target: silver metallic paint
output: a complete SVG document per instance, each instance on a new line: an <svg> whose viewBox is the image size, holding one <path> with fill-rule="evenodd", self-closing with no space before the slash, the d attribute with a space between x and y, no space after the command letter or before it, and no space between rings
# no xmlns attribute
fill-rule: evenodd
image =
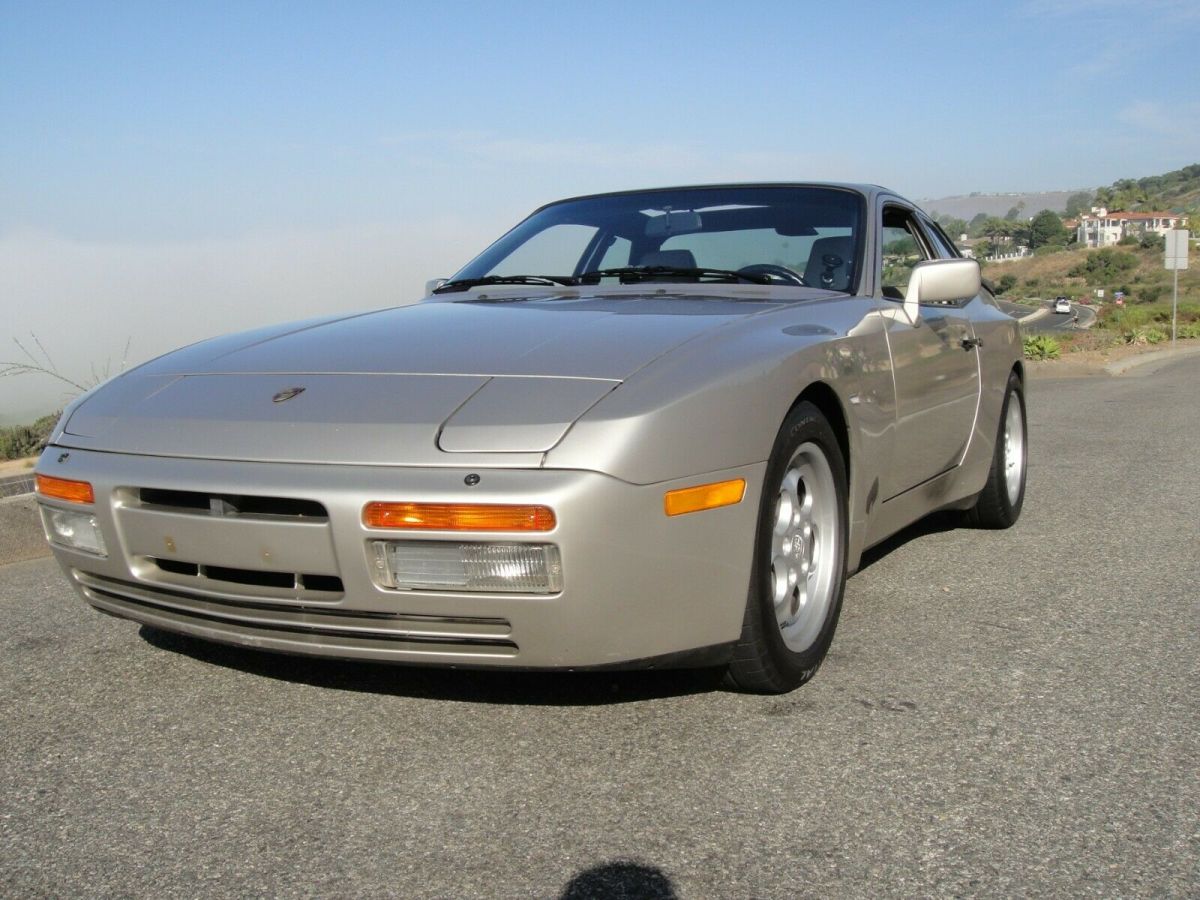
<svg viewBox="0 0 1200 900"><path fill-rule="evenodd" d="M115 614L216 640L287 651L415 662L541 667L604 665L732 642L740 631L765 463L780 424L799 397L817 398L845 421L849 479L849 569L855 570L863 550L934 509L969 505L988 477L1009 372L1021 372L1019 330L985 293L957 305L921 306L917 322L878 291L879 265L865 268L857 297L800 287L692 284L565 288L489 287L396 309L317 320L205 341L148 363L82 398L67 411L36 471L92 481L110 556L103 561L56 546L54 552L88 602ZM550 597L387 591L371 580L368 541L389 534L362 526L361 507L371 500L541 503L554 508L559 526L547 537L562 548L565 590ZM321 528L237 527L135 511L123 500L133 486L316 499L330 511ZM166 536L179 556L285 571L312 564L345 583L341 597L270 595L270 610L256 610L265 593L212 587L192 591L139 562ZM670 519L662 511L665 490L734 477L747 479L746 499L738 505ZM865 240L865 258L876 260L882 203L909 205L881 188L863 187L873 219ZM161 607L100 595L87 579L106 578ZM288 632L220 619L230 611L296 626ZM306 392L281 405L270 402L277 390L302 386ZM168 609L189 604L219 609L187 618ZM416 638L390 641L370 637L380 630ZM430 535L433 539L487 538L467 533ZM966 336L983 342L972 350L960 345Z"/></svg>

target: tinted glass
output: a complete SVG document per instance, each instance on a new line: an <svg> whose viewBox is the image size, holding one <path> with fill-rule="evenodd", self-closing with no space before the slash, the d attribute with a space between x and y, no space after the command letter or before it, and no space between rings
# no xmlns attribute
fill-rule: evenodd
<svg viewBox="0 0 1200 900"><path fill-rule="evenodd" d="M733 269L762 265L787 268L813 286L851 292L858 283L863 215L862 196L848 190L812 187L729 187L636 192L570 200L545 207L528 218L455 275L454 279L520 274L574 276L599 269L631 265L662 265Z"/></svg>
<svg viewBox="0 0 1200 900"><path fill-rule="evenodd" d="M881 289L883 296L893 299L903 299L914 266L928 257L913 217L906 210L888 206L884 211L880 240L881 254Z"/></svg>

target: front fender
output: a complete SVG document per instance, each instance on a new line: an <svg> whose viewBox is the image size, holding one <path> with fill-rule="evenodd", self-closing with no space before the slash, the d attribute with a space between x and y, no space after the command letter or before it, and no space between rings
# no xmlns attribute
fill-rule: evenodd
<svg viewBox="0 0 1200 900"><path fill-rule="evenodd" d="M545 458L546 467L596 470L639 485L766 461L785 415L805 388L818 381L827 385L836 393L848 425L852 471L862 450L873 460L878 447L861 445L865 435L871 440L889 435L892 410L886 344L881 327L869 327L876 307L870 299L836 298L764 313L693 340L631 376L584 415Z"/></svg>

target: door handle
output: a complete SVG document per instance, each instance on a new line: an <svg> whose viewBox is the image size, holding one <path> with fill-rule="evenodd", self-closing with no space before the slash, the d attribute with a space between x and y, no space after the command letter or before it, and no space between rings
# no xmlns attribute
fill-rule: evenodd
<svg viewBox="0 0 1200 900"><path fill-rule="evenodd" d="M969 351L978 347L982 346L982 341L978 338L968 337L962 339L961 344L964 350Z"/></svg>

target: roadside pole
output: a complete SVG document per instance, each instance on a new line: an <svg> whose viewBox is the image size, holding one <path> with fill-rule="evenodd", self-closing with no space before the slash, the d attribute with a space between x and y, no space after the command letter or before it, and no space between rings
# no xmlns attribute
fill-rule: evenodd
<svg viewBox="0 0 1200 900"><path fill-rule="evenodd" d="M1173 296L1172 319L1172 350L1176 350L1177 328L1178 283L1178 267L1173 272Z"/></svg>
<svg viewBox="0 0 1200 900"><path fill-rule="evenodd" d="M1174 272L1174 283L1172 313L1172 328L1171 332L1172 350L1176 349L1178 293L1178 278L1179 270L1188 268L1189 231L1185 229L1174 229L1167 232L1165 236L1164 263L1165 268Z"/></svg>

